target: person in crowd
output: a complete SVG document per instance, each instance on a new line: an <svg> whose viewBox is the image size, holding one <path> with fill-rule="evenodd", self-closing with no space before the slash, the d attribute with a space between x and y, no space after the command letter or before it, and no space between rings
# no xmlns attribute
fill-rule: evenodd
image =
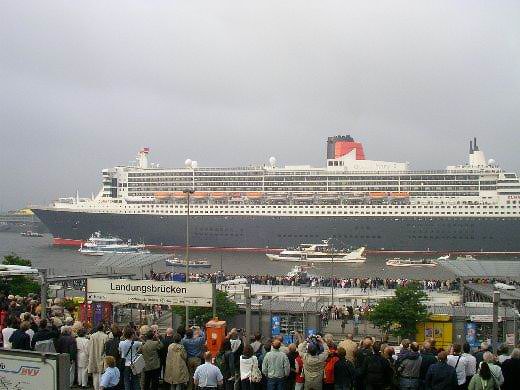
<svg viewBox="0 0 520 390"><path fill-rule="evenodd" d="M253 352L258 358L259 350L261 354L261 351L262 343L261 338L262 340L262 336L261 334L257 332L254 336L254 340L251 344L251 347L253 348Z"/></svg>
<svg viewBox="0 0 520 390"><path fill-rule="evenodd" d="M187 353L187 362L188 368L190 375L190 381L188 385L188 390L191 390L193 386L193 376L196 368L201 362L201 358L203 355L205 344L205 335L202 329L197 327L195 328L190 328L186 330L184 338L182 339L182 343Z"/></svg>
<svg viewBox="0 0 520 390"><path fill-rule="evenodd" d="M323 389L328 390L334 390L334 384L335 380L334 375L334 364L338 361L337 350L335 343L334 345L333 334L325 334L323 341L327 344L329 351L327 358L325 362L324 371L323 385Z"/></svg>
<svg viewBox="0 0 520 390"><path fill-rule="evenodd" d="M208 351L203 354L205 363L196 367L193 377L194 385L199 387L202 389L216 389L218 387L223 385L223 377L221 372L219 368L211 363L212 357L211 352Z"/></svg>
<svg viewBox="0 0 520 390"><path fill-rule="evenodd" d="M303 341L301 336L298 333L297 335L301 342L298 347L298 351L303 360L304 380L305 380L304 387L305 390L322 390L322 380L324 376L324 370L325 362L328 356L328 348L327 344L323 342L322 338L318 335L307 340ZM322 347L324 351L320 352Z"/></svg>
<svg viewBox="0 0 520 390"><path fill-rule="evenodd" d="M462 349L461 344L454 344L451 348L451 352L448 356L448 364L455 368L456 372L459 389L464 389L466 386L466 382L467 360L461 355Z"/></svg>
<svg viewBox="0 0 520 390"><path fill-rule="evenodd" d="M437 359L435 351L432 349L430 341L426 340L423 344L423 346L420 353L422 358L420 370L419 381L420 385L419 386L420 389L425 389L425 384L426 374L428 370L431 365L437 363Z"/></svg>
<svg viewBox="0 0 520 390"><path fill-rule="evenodd" d="M442 351L437 354L438 359L438 363L432 364L428 369L425 380L425 389L430 390L456 390L458 387L458 383L456 371L453 367L447 364L448 353L446 351Z"/></svg>
<svg viewBox="0 0 520 390"><path fill-rule="evenodd" d="M113 356L105 356L104 361L106 368L101 376L99 386L100 390L116 390L119 382L120 382L120 372L116 365L116 361Z"/></svg>
<svg viewBox="0 0 520 390"><path fill-rule="evenodd" d="M88 366L88 373L92 374L94 390L99 390L99 383L101 375L103 371L103 365L104 345L108 339L108 335L104 331L105 328L103 323L100 323L96 328L96 332L90 335L90 341L88 345L89 349L88 354L89 359Z"/></svg>
<svg viewBox="0 0 520 390"><path fill-rule="evenodd" d="M482 342L480 346L480 348L474 355L476 359L476 364L478 367L483 360L483 354L489 350L489 344L486 342Z"/></svg>
<svg viewBox="0 0 520 390"><path fill-rule="evenodd" d="M353 390L355 382L356 375L355 368L352 362L346 358L346 350L342 347L338 347L337 352L338 359L334 366L334 390Z"/></svg>
<svg viewBox="0 0 520 390"><path fill-rule="evenodd" d="M31 345L31 349L41 352L56 352L54 342L58 338L58 334L51 330L47 326L48 324L46 318L40 320L39 327L38 331L35 334L32 339Z"/></svg>
<svg viewBox="0 0 520 390"><path fill-rule="evenodd" d="M305 380L303 374L303 361L301 355L298 353L295 359L295 384L294 389L297 390L303 390L304 388L304 384Z"/></svg>
<svg viewBox="0 0 520 390"><path fill-rule="evenodd" d="M231 350L233 351L234 361L234 370L235 368L234 376L235 380L234 381L234 386L235 390L238 390L240 383L240 357L243 352L244 344L239 336L237 328L232 328L228 335L231 345Z"/></svg>
<svg viewBox="0 0 520 390"><path fill-rule="evenodd" d="M514 348L510 356L510 359L507 359L502 365L502 373L504 378L504 382L502 386L502 390L510 390L517 389L520 383L520 348Z"/></svg>
<svg viewBox="0 0 520 390"><path fill-rule="evenodd" d="M362 366L363 368L365 359L373 354L372 345L373 341L371 337L365 337L361 343L361 347L357 351L355 355L355 366L357 371L358 377L356 381L359 390L365 390L365 381L362 375L363 375Z"/></svg>
<svg viewBox="0 0 520 390"><path fill-rule="evenodd" d="M357 351L358 347L357 343L353 341L353 335L349 333L350 334L347 334L345 339L338 344L338 348L341 347L346 351L346 357L350 362L354 364L355 360L355 358L354 357Z"/></svg>
<svg viewBox="0 0 520 390"><path fill-rule="evenodd" d="M160 358L159 354L163 346L157 335L153 330L149 330L144 336L146 342L140 347L139 352L142 354L145 361L144 376L144 390L158 390L160 374Z"/></svg>
<svg viewBox="0 0 520 390"><path fill-rule="evenodd" d="M243 353L240 357L239 363L240 367L239 370L240 372L241 390L254 390L255 386L252 376L254 370L258 371L258 359L254 354L252 346L246 345L243 350Z"/></svg>
<svg viewBox="0 0 520 390"><path fill-rule="evenodd" d="M76 341L71 334L71 326L62 326L61 330L61 334L56 342L56 353L64 353L69 355L71 365L70 368L70 384L74 383L75 371L75 364L77 357L77 346Z"/></svg>
<svg viewBox="0 0 520 390"><path fill-rule="evenodd" d="M76 359L77 365L77 375L78 385L82 388L86 388L88 385L88 373L87 369L88 365L88 349L89 341L86 337L86 331L83 327L77 331L76 344L77 355Z"/></svg>
<svg viewBox="0 0 520 390"><path fill-rule="evenodd" d="M497 362L500 366L501 365L505 362L503 361L510 359L509 348L507 344L501 344L497 350L497 354L498 354L497 358Z"/></svg>
<svg viewBox="0 0 520 390"><path fill-rule="evenodd" d="M390 346L386 346L383 350L383 356L387 362L391 370L389 373L391 380L396 377L396 365L395 367L396 362L394 358L395 353L395 349L394 348ZM389 386L390 389L394 388L391 386Z"/></svg>
<svg viewBox="0 0 520 390"><path fill-rule="evenodd" d="M466 363L466 386L467 386L474 375L475 375L476 371L476 359L470 352L471 348L469 344L467 342L463 344L463 352L462 357L465 359Z"/></svg>
<svg viewBox="0 0 520 390"><path fill-rule="evenodd" d="M494 377L492 373L488 364L484 360L480 365L478 372L472 378L468 386L468 390L499 390L500 387L497 381Z"/></svg>
<svg viewBox="0 0 520 390"><path fill-rule="evenodd" d="M502 370L500 366L496 364L495 360L495 356L490 352L488 351L484 353L483 357L483 361L487 363L491 372L491 374L494 378L500 387L501 386L503 385L504 379L502 372Z"/></svg>
<svg viewBox="0 0 520 390"><path fill-rule="evenodd" d="M169 346L174 342L174 331L171 327L166 329L165 337L161 339L162 347L160 354L161 368L161 372L164 378L165 367L166 365L166 358L168 351Z"/></svg>
<svg viewBox="0 0 520 390"><path fill-rule="evenodd" d="M234 354L231 347L231 343L228 337L223 342L221 348L221 360L222 362L221 367L222 367L221 371L223 375L224 386L225 390L233 390L235 381L235 363Z"/></svg>
<svg viewBox="0 0 520 390"><path fill-rule="evenodd" d="M381 343L377 341L372 345L373 353L366 357L361 368L362 373L361 377L364 378L365 390L371 390L383 389L391 384L391 381L393 372L387 360L380 354Z"/></svg>
<svg viewBox="0 0 520 390"><path fill-rule="evenodd" d="M138 340L133 327L128 326L124 328L123 334L124 340L120 341L119 346L119 354L124 361L123 380L125 390L140 390L140 385L139 376L132 373L131 365L138 355L138 351L142 344L142 342Z"/></svg>
<svg viewBox="0 0 520 390"><path fill-rule="evenodd" d="M402 353L398 359L399 364L397 370L399 377L399 390L417 390L419 386L420 369L422 362L422 358L419 352L419 348L418 344L414 342L409 344L409 351L404 356Z"/></svg>
<svg viewBox="0 0 520 390"><path fill-rule="evenodd" d="M7 318L6 323L6 327L2 329L3 348L6 349L11 349L12 347L11 343L9 340L13 333L17 330L18 322L17 318L13 315L9 315Z"/></svg>
<svg viewBox="0 0 520 390"><path fill-rule="evenodd" d="M299 355L297 351L297 347L296 344L292 343L288 345L288 347L287 356L289 361L290 367L290 373L286 381L286 390L293 390L295 386L296 368L296 359Z"/></svg>
<svg viewBox="0 0 520 390"><path fill-rule="evenodd" d="M122 332L121 328L114 323L111 327L111 333L112 337L107 340L105 344L104 349L105 356L112 356L115 360L116 367L120 372L120 383L116 387L120 390L123 386L123 379L124 363L120 355L119 348L119 344L121 340Z"/></svg>
<svg viewBox="0 0 520 390"><path fill-rule="evenodd" d="M10 337L8 341L11 345L11 349L31 350L30 340L30 336L26 332L29 328L29 322L23 321L20 325L19 329L15 330Z"/></svg>
<svg viewBox="0 0 520 390"><path fill-rule="evenodd" d="M34 321L33 317L30 313L26 312L24 313L22 313L20 317L21 322L26 321L29 323L29 328L26 332L30 337L31 343L33 335L34 337L35 331L32 327L34 325Z"/></svg>
<svg viewBox="0 0 520 390"><path fill-rule="evenodd" d="M184 390L190 378L186 361L187 361L187 354L185 349L181 342L181 335L177 333L173 338L173 342L168 347L165 370L164 380L171 385L171 390Z"/></svg>
<svg viewBox="0 0 520 390"><path fill-rule="evenodd" d="M280 350L281 344L280 340L276 339L272 342L270 351L265 354L262 365L262 373L267 377L267 390L284 390L285 378L290 374L290 364L287 355Z"/></svg>

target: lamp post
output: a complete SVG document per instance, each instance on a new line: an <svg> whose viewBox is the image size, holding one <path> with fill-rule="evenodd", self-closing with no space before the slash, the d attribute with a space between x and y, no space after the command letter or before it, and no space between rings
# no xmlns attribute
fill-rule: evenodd
<svg viewBox="0 0 520 390"><path fill-rule="evenodd" d="M185 272L185 282L188 283L189 281L189 230L190 208L190 195L194 193L194 189L184 189L183 192L187 197L187 203L186 226L186 243L185 254L186 258L185 259L186 263ZM189 325L189 307L186 303L185 310L186 308L185 315L186 329Z"/></svg>

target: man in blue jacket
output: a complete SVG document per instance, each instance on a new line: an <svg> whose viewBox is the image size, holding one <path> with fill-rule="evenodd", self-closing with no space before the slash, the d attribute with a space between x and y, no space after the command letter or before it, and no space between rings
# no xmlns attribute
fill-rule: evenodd
<svg viewBox="0 0 520 390"><path fill-rule="evenodd" d="M430 366L427 372L425 382L425 390L455 390L458 388L458 384L456 372L454 368L447 364L447 352L442 351L437 355L439 362L434 364Z"/></svg>

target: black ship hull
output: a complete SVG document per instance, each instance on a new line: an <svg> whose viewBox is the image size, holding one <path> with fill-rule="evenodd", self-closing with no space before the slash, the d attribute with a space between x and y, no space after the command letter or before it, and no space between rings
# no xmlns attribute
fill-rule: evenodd
<svg viewBox="0 0 520 390"><path fill-rule="evenodd" d="M201 248L219 248L253 250L281 249L304 243L316 243L330 238L336 247L353 247L366 246L368 250L418 252L426 251L445 252L520 252L520 218L436 217L391 217L387 216L369 217L304 216L292 217L266 216L207 216L191 215L190 220L190 246ZM35 213L51 232L57 245L78 245L97 231L153 246L183 247L186 241L186 216L176 215L125 214L74 212L43 209L33 209Z"/></svg>

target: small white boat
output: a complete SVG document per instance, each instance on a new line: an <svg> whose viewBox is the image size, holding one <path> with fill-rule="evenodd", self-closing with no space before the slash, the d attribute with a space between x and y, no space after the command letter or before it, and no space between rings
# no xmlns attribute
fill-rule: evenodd
<svg viewBox="0 0 520 390"><path fill-rule="evenodd" d="M362 263L366 262L366 257L364 256L365 246L351 251L334 251L330 244L326 241L322 244L301 244L295 250L289 249L284 250L278 254L266 254L269 260L276 261L304 263Z"/></svg>
<svg viewBox="0 0 520 390"><path fill-rule="evenodd" d="M450 254L446 254L448 255L441 256L436 259L438 260L450 260Z"/></svg>
<svg viewBox="0 0 520 390"><path fill-rule="evenodd" d="M308 269L312 267L310 266L300 265L296 265L285 275L288 277L293 277L297 276L302 277L307 277L311 278L316 276L308 273Z"/></svg>
<svg viewBox="0 0 520 390"><path fill-rule="evenodd" d="M407 259L393 258L386 261L386 266L399 267L433 267L438 265L434 260L428 259Z"/></svg>
<svg viewBox="0 0 520 390"><path fill-rule="evenodd" d="M30 231L27 231L20 233L21 236L26 237L43 237L43 234L36 232Z"/></svg>
<svg viewBox="0 0 520 390"><path fill-rule="evenodd" d="M189 263L189 268L209 268L212 266L211 265L208 261L204 260L190 260ZM167 266L178 267L186 267L186 261L182 259L176 258L172 258L174 259L166 259L165 262Z"/></svg>
<svg viewBox="0 0 520 390"><path fill-rule="evenodd" d="M474 256L470 255L460 255L456 257L456 260L467 260L472 261L477 260Z"/></svg>
<svg viewBox="0 0 520 390"><path fill-rule="evenodd" d="M134 245L129 241L125 243L123 240L117 237L107 236L102 236L100 232L95 232L86 243L82 244L78 251L84 255L93 256L101 256L108 253L123 254L130 254L141 253L143 254L150 253L142 244Z"/></svg>

